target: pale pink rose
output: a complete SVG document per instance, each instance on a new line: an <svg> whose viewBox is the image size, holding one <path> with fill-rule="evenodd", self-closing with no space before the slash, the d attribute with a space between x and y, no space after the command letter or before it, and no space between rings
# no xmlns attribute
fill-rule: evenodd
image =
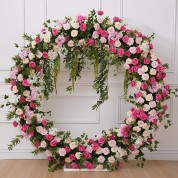
<svg viewBox="0 0 178 178"><path fill-rule="evenodd" d="M144 99L141 97L140 96L137 100L138 103L143 104L144 103Z"/></svg>
<svg viewBox="0 0 178 178"><path fill-rule="evenodd" d="M155 108L156 106L156 102L155 101L151 101L150 100L149 105L151 108Z"/></svg>
<svg viewBox="0 0 178 178"><path fill-rule="evenodd" d="M40 147L45 148L46 148L47 144L45 141L41 141L40 146Z"/></svg>
<svg viewBox="0 0 178 178"><path fill-rule="evenodd" d="M65 156L66 154L66 150L63 148L59 148L58 152L60 156Z"/></svg>
<svg viewBox="0 0 178 178"><path fill-rule="evenodd" d="M102 17L98 17L97 20L99 23L102 23L104 19Z"/></svg>
<svg viewBox="0 0 178 178"><path fill-rule="evenodd" d="M138 121L138 125L139 127L143 127L144 123L143 121Z"/></svg>
<svg viewBox="0 0 178 178"><path fill-rule="evenodd" d="M143 75L145 73L141 70L143 69L141 68L138 69L138 74L141 75Z"/></svg>
<svg viewBox="0 0 178 178"><path fill-rule="evenodd" d="M108 140L108 144L111 148L112 147L116 146L116 141L114 140L110 140L109 142Z"/></svg>
<svg viewBox="0 0 178 178"><path fill-rule="evenodd" d="M112 164L113 162L114 164L115 160L114 156L111 156L108 158L108 162Z"/></svg>
<svg viewBox="0 0 178 178"><path fill-rule="evenodd" d="M131 54L135 54L136 52L136 48L134 47L130 47L129 50Z"/></svg>
<svg viewBox="0 0 178 178"><path fill-rule="evenodd" d="M17 77L18 81L23 81L23 77L22 74L19 74Z"/></svg>
<svg viewBox="0 0 178 178"><path fill-rule="evenodd" d="M133 38L129 38L127 43L129 46L133 45L134 41Z"/></svg>
<svg viewBox="0 0 178 178"><path fill-rule="evenodd" d="M149 111L149 115L153 117L154 117L158 114L157 113L155 109L151 109L153 110Z"/></svg>
<svg viewBox="0 0 178 178"><path fill-rule="evenodd" d="M129 69L131 67L126 63L125 62L124 67L125 69Z"/></svg>
<svg viewBox="0 0 178 178"><path fill-rule="evenodd" d="M56 136L54 139L58 142L59 142L63 139L60 137Z"/></svg>
<svg viewBox="0 0 178 178"><path fill-rule="evenodd" d="M20 116L21 115L23 114L23 109L22 111L19 107L16 111L16 114Z"/></svg>
<svg viewBox="0 0 178 178"><path fill-rule="evenodd" d="M100 163L104 163L105 159L105 157L103 156L99 156L98 159L99 164Z"/></svg>
<svg viewBox="0 0 178 178"><path fill-rule="evenodd" d="M143 74L142 76L142 80L144 80L144 81L149 79L149 75L147 74Z"/></svg>
<svg viewBox="0 0 178 178"><path fill-rule="evenodd" d="M92 146L87 146L86 150L90 153L92 153L93 149L92 150Z"/></svg>
<svg viewBox="0 0 178 178"><path fill-rule="evenodd" d="M52 155L51 151L47 150L45 151L47 152L45 152L47 156L51 157Z"/></svg>
<svg viewBox="0 0 178 178"><path fill-rule="evenodd" d="M68 43L69 48L70 47L73 47L74 45L74 41L70 40Z"/></svg>
<svg viewBox="0 0 178 178"><path fill-rule="evenodd" d="M95 39L97 39L99 36L97 32L95 31L94 30L92 37Z"/></svg>
<svg viewBox="0 0 178 178"><path fill-rule="evenodd" d="M24 97L25 95L27 98L30 94L30 91L26 90L23 92Z"/></svg>
<svg viewBox="0 0 178 178"><path fill-rule="evenodd" d="M107 40L105 39L107 38L101 37L100 40L101 43L106 43Z"/></svg>
<svg viewBox="0 0 178 178"><path fill-rule="evenodd" d="M82 40L79 40L79 45L82 46L86 44L86 41L84 39L80 39Z"/></svg>
<svg viewBox="0 0 178 178"><path fill-rule="evenodd" d="M158 66L158 62L157 61L153 61L151 64L152 67L155 68Z"/></svg>
<svg viewBox="0 0 178 178"><path fill-rule="evenodd" d="M25 64L28 64L29 63L29 59L27 58L25 58L21 61Z"/></svg>
<svg viewBox="0 0 178 178"><path fill-rule="evenodd" d="M104 155L108 155L110 152L108 148L106 147L102 149Z"/></svg>
<svg viewBox="0 0 178 178"><path fill-rule="evenodd" d="M115 32L115 31L114 27L109 27L107 30L109 34L111 34Z"/></svg>
<svg viewBox="0 0 178 178"><path fill-rule="evenodd" d="M69 30L70 28L70 24L68 23L64 24L63 25L64 30Z"/></svg>

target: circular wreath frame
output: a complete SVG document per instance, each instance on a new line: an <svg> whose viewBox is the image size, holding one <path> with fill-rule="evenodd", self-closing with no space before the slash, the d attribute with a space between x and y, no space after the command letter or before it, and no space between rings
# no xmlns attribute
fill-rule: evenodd
<svg viewBox="0 0 178 178"><path fill-rule="evenodd" d="M166 112L168 106L163 103L171 97L172 91L169 85L164 84L164 79L166 76L165 70L169 66L166 64L162 64L154 53L151 41L154 35L150 37L144 36L141 32L127 28L126 22L115 16L112 20L108 17L103 17L103 12L98 10L97 14L93 9L88 16L78 15L74 21L69 17L65 17L63 21L47 21L39 34L34 38L25 34L24 39L28 41L28 44L22 48L20 53L12 58L16 63L11 69L10 77L6 79L6 82L11 84L12 96L5 96L5 103L1 106L11 106L7 115L7 120L13 120L13 126L18 128L21 132L11 142L8 149L11 150L19 143L22 138L26 138L30 140L35 147L34 154L45 152L49 161L49 170L52 171L62 168L65 164L69 164L73 168L80 168L85 167L92 170L95 164L97 169L102 169L115 170L121 167L121 159L127 161L130 155L134 155L134 158L140 160L139 166L143 166L144 157L143 148L147 148L150 151L156 150L158 142L153 140L158 129L163 122L166 128L170 125L169 116ZM72 139L69 131L59 131L54 127L54 123L46 119L46 115L51 113L40 110L41 101L49 98L49 94L56 88L56 82L60 69L61 55L66 66L65 67L70 73L71 86L67 87L68 92L73 90L75 81L80 78L81 70L89 65L94 67L95 76L93 84L93 87L99 95L99 99L92 109L97 109L102 103L108 99L108 89L107 85L108 71L108 66L111 65L115 67L116 73L122 64L125 68L124 75L124 87L125 99L135 106L129 110L120 128L112 128L101 133L94 138L89 138L85 133L79 137ZM127 96L127 88L130 84L134 95Z"/></svg>

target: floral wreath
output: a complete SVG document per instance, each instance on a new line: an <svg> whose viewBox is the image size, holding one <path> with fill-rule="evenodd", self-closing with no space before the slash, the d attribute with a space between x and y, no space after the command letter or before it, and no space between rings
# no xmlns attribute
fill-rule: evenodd
<svg viewBox="0 0 178 178"><path fill-rule="evenodd" d="M169 114L165 114L168 107L164 102L171 97L171 94L176 94L169 88L171 87L163 82L166 75L165 70L169 65L163 64L155 54L150 40L155 36L148 37L136 30L128 29L126 22L117 17L111 18L102 16L104 12L100 11L96 13L93 9L88 16L78 15L74 21L69 17L65 17L63 21L47 21L40 33L34 38L25 34L23 38L29 42L26 46L22 48L20 53L12 58L16 63L11 69L10 77L4 81L11 84L12 96L5 95L5 103L1 106L11 106L7 115L7 120L14 120L12 125L20 130L20 134L13 138L8 148L11 150L19 143L22 138L28 138L35 147L34 154L45 152L49 163L49 170L52 171L62 168L65 164L69 164L73 168L80 168L85 167L91 170L96 164L96 169L102 169L115 170L121 167L121 159L127 161L130 155L134 155L134 158L140 160L138 166L143 166L144 157L143 148L147 148L150 151L156 150L158 141L153 141L155 134L163 121L166 128L170 125ZM99 99L92 109L97 109L102 103L108 99L108 88L107 84L108 72L108 66L113 65L117 72L121 65L124 66L124 94L127 101L136 106L129 110L120 128L112 128L99 134L94 138L90 138L85 134L73 139L70 135L70 131L59 131L53 127L54 123L46 119L46 115L51 113L40 110L41 101L49 98L49 94L56 88L56 82L60 68L61 56L62 56L65 67L70 73L69 81L71 81L71 85L67 87L67 91L73 91L74 87L75 81L80 78L82 69L89 65L93 66L95 75L93 84L93 88L99 95ZM127 96L127 91L128 86L131 86L134 95Z"/></svg>

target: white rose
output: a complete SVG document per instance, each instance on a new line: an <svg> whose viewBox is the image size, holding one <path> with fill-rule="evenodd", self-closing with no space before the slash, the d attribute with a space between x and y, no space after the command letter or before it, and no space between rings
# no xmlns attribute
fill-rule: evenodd
<svg viewBox="0 0 178 178"><path fill-rule="evenodd" d="M149 113L150 116L156 117L157 113L155 109L152 109Z"/></svg>
<svg viewBox="0 0 178 178"><path fill-rule="evenodd" d="M101 147L98 147L97 151L96 149L96 154L99 154L97 155L102 154L102 150Z"/></svg>
<svg viewBox="0 0 178 178"><path fill-rule="evenodd" d="M125 62L124 67L125 69L129 69L131 67L126 63Z"/></svg>
<svg viewBox="0 0 178 178"><path fill-rule="evenodd" d="M51 38L51 36L47 34L48 35L44 35L44 41L45 43L49 43Z"/></svg>
<svg viewBox="0 0 178 178"><path fill-rule="evenodd" d="M57 134L58 129L56 128L53 128L49 129L49 134L52 134L53 136Z"/></svg>
<svg viewBox="0 0 178 178"><path fill-rule="evenodd" d="M53 48L53 49L55 52L59 52L60 51L60 47L57 45L56 44Z"/></svg>
<svg viewBox="0 0 178 178"><path fill-rule="evenodd" d="M115 40L114 46L117 47L117 48L121 46L121 43L118 39L116 42Z"/></svg>
<svg viewBox="0 0 178 178"><path fill-rule="evenodd" d="M69 145L71 149L77 148L76 147L76 143L75 142L71 142Z"/></svg>
<svg viewBox="0 0 178 178"><path fill-rule="evenodd" d="M142 39L141 37L137 37L136 39L136 43L139 44L141 43Z"/></svg>
<svg viewBox="0 0 178 178"><path fill-rule="evenodd" d="M36 56L39 58L41 58L43 54L41 53L43 52L38 51L37 52Z"/></svg>
<svg viewBox="0 0 178 178"><path fill-rule="evenodd" d="M40 146L40 147L45 148L46 148L47 144L45 141L41 141Z"/></svg>
<svg viewBox="0 0 178 178"><path fill-rule="evenodd" d="M76 30L72 30L71 32L71 36L74 37L76 37L78 35L78 31Z"/></svg>
<svg viewBox="0 0 178 178"><path fill-rule="evenodd" d="M90 153L92 153L93 150L91 146L87 146L86 150Z"/></svg>
<svg viewBox="0 0 178 178"><path fill-rule="evenodd" d="M144 41L141 45L140 47L142 48L140 49L146 52L150 51L149 50L149 45L148 41Z"/></svg>
<svg viewBox="0 0 178 178"><path fill-rule="evenodd" d="M155 69L151 68L149 73L152 75L156 75L157 71Z"/></svg>
<svg viewBox="0 0 178 178"><path fill-rule="evenodd" d="M158 62L157 61L153 61L151 64L152 67L155 68L158 66Z"/></svg>
<svg viewBox="0 0 178 178"><path fill-rule="evenodd" d="M73 23L72 26L74 29L78 29L79 27L79 23Z"/></svg>
<svg viewBox="0 0 178 178"><path fill-rule="evenodd" d="M118 152L121 159L122 157L127 155L127 151L125 150L120 147L118 148Z"/></svg>
<svg viewBox="0 0 178 178"><path fill-rule="evenodd" d="M119 22L115 22L115 28L119 30L120 30L120 29L122 26L123 25Z"/></svg>
<svg viewBox="0 0 178 178"><path fill-rule="evenodd" d="M68 157L66 158L65 159L66 164L67 163L71 163L73 161Z"/></svg>
<svg viewBox="0 0 178 178"><path fill-rule="evenodd" d="M149 79L149 75L147 74L143 74L142 76L142 80L144 80L144 81Z"/></svg>
<svg viewBox="0 0 178 178"><path fill-rule="evenodd" d="M136 86L139 90L141 86L141 82L139 81L137 81Z"/></svg>
<svg viewBox="0 0 178 178"><path fill-rule="evenodd" d="M28 58L25 58L21 61L25 64L28 64L29 62Z"/></svg>
<svg viewBox="0 0 178 178"><path fill-rule="evenodd" d="M109 27L107 30L109 34L111 34L115 32L115 31L114 27Z"/></svg>
<svg viewBox="0 0 178 178"><path fill-rule="evenodd" d="M128 58L127 57L126 62L127 64L131 64L132 63L132 59Z"/></svg>
<svg viewBox="0 0 178 178"><path fill-rule="evenodd" d="M64 24L63 25L64 30L69 30L70 28L70 24L68 23Z"/></svg>
<svg viewBox="0 0 178 178"><path fill-rule="evenodd" d="M104 163L105 159L105 157L103 156L99 156L98 159L99 164L100 163Z"/></svg>
<svg viewBox="0 0 178 178"><path fill-rule="evenodd" d="M132 113L133 112L129 110L127 113L127 116L130 117L131 117Z"/></svg>
<svg viewBox="0 0 178 178"><path fill-rule="evenodd" d="M78 159L80 159L81 155L80 151L79 153L78 151L76 154L75 152L75 157Z"/></svg>
<svg viewBox="0 0 178 178"><path fill-rule="evenodd" d="M150 132L146 130L143 132L143 136L145 137L149 137L150 136Z"/></svg>
<svg viewBox="0 0 178 178"><path fill-rule="evenodd" d="M108 140L108 144L111 148L112 147L116 146L116 141L114 140L110 140L109 142Z"/></svg>
<svg viewBox="0 0 178 178"><path fill-rule="evenodd" d="M12 91L14 94L18 92L17 86L13 86Z"/></svg>
<svg viewBox="0 0 178 178"><path fill-rule="evenodd" d="M30 91L26 90L23 92L23 95L27 97L30 96Z"/></svg>
<svg viewBox="0 0 178 178"><path fill-rule="evenodd" d="M141 146L143 142L143 139L142 138L138 138L135 142L136 147L137 146Z"/></svg>
<svg viewBox="0 0 178 178"><path fill-rule="evenodd" d="M128 118L127 120L126 118L126 123L130 125L131 123L135 121L136 120L132 118Z"/></svg>
<svg viewBox="0 0 178 178"><path fill-rule="evenodd" d="M143 129L148 130L150 126L148 125L150 124L144 123L144 125L142 127Z"/></svg>
<svg viewBox="0 0 178 178"><path fill-rule="evenodd" d="M101 26L97 23L95 24L94 25L95 30L99 29L100 27Z"/></svg>
<svg viewBox="0 0 178 178"><path fill-rule="evenodd" d="M19 74L17 77L18 81L23 81L23 77L22 74Z"/></svg>
<svg viewBox="0 0 178 178"><path fill-rule="evenodd" d="M156 102L154 101L150 101L149 104L150 107L152 108L156 107Z"/></svg>
<svg viewBox="0 0 178 178"><path fill-rule="evenodd" d="M150 108L151 107L147 104L144 104L143 109L144 111L148 111Z"/></svg>
<svg viewBox="0 0 178 178"><path fill-rule="evenodd" d="M115 153L118 151L118 147L116 146L115 146L111 148L111 150L114 154Z"/></svg>
<svg viewBox="0 0 178 178"><path fill-rule="evenodd" d="M104 155L108 155L110 152L108 148L106 147L102 149L102 151Z"/></svg>
<svg viewBox="0 0 178 178"><path fill-rule="evenodd" d="M23 112L19 107L16 111L16 114L20 116L21 114L22 116Z"/></svg>
<svg viewBox="0 0 178 178"><path fill-rule="evenodd" d="M149 101L153 100L153 95L152 94L148 94L149 95L146 95L145 99L147 100L145 101Z"/></svg>
<svg viewBox="0 0 178 178"><path fill-rule="evenodd" d="M30 54L28 55L30 60L34 59L35 57L36 56L32 53L28 53Z"/></svg>
<svg viewBox="0 0 178 178"><path fill-rule="evenodd" d="M51 50L48 52L49 58L51 60L55 60L56 59L58 55L57 52L55 52Z"/></svg>
<svg viewBox="0 0 178 178"><path fill-rule="evenodd" d="M148 71L148 67L145 65L142 66L142 71L145 72L147 72Z"/></svg>
<svg viewBox="0 0 178 178"><path fill-rule="evenodd" d="M97 170L102 170L103 169L103 165L102 164L98 164L96 167Z"/></svg>
<svg viewBox="0 0 178 178"><path fill-rule="evenodd" d="M107 25L112 25L113 24L113 20L112 19L108 19L110 20L107 20L106 24L107 22Z"/></svg>
<svg viewBox="0 0 178 178"><path fill-rule="evenodd" d="M151 61L153 61L157 60L157 56L154 54L152 54L151 57Z"/></svg>
<svg viewBox="0 0 178 178"><path fill-rule="evenodd" d="M143 127L144 123L143 121L138 121L138 125L139 127Z"/></svg>
<svg viewBox="0 0 178 178"><path fill-rule="evenodd" d="M138 126L134 126L136 127L133 127L133 131L140 132L141 130L142 129Z"/></svg>
<svg viewBox="0 0 178 178"><path fill-rule="evenodd" d="M114 156L111 156L108 158L108 162L112 164L113 162L114 164L115 160Z"/></svg>
<svg viewBox="0 0 178 178"><path fill-rule="evenodd" d="M130 47L129 50L131 54L135 54L136 52L136 48L134 47Z"/></svg>
<svg viewBox="0 0 178 178"><path fill-rule="evenodd" d="M66 150L63 148L59 148L58 152L60 156L65 156L66 154Z"/></svg>
<svg viewBox="0 0 178 178"><path fill-rule="evenodd" d="M31 43L33 50L35 47L36 43L37 42L33 41Z"/></svg>
<svg viewBox="0 0 178 178"><path fill-rule="evenodd" d="M101 43L106 43L107 40L105 39L107 38L101 37L100 40Z"/></svg>

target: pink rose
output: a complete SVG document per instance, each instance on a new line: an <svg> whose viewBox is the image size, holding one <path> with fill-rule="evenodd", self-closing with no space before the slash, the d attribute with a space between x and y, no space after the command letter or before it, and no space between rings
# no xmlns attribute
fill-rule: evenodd
<svg viewBox="0 0 178 178"><path fill-rule="evenodd" d="M36 108L36 104L32 102L30 104L30 108L35 109Z"/></svg>
<svg viewBox="0 0 178 178"><path fill-rule="evenodd" d="M126 34L122 39L123 42L126 43L129 41L129 38Z"/></svg>
<svg viewBox="0 0 178 178"><path fill-rule="evenodd" d="M102 30L100 34L101 34L102 37L107 37L108 36L108 32L106 30Z"/></svg>
<svg viewBox="0 0 178 178"><path fill-rule="evenodd" d="M89 46L92 46L94 44L94 40L93 39L89 39L87 42L88 47Z"/></svg>
<svg viewBox="0 0 178 178"><path fill-rule="evenodd" d="M43 58L46 59L48 58L48 53L44 51L42 55Z"/></svg>
<svg viewBox="0 0 178 178"><path fill-rule="evenodd" d="M86 31L87 27L85 23L82 23L80 26L80 30L82 31Z"/></svg>
<svg viewBox="0 0 178 178"><path fill-rule="evenodd" d="M90 159L92 156L89 152L85 150L83 154L86 159Z"/></svg>
<svg viewBox="0 0 178 178"><path fill-rule="evenodd" d="M40 41L41 40L40 37L36 37L35 40L36 43L38 44Z"/></svg>
<svg viewBox="0 0 178 178"><path fill-rule="evenodd" d="M150 58L145 58L144 60L144 64L149 64L150 62Z"/></svg>
<svg viewBox="0 0 178 178"><path fill-rule="evenodd" d="M48 157L47 160L50 161L53 159L50 157Z"/></svg>
<svg viewBox="0 0 178 178"><path fill-rule="evenodd" d="M85 166L87 169L92 169L93 167L92 163L88 162L87 163L86 161Z"/></svg>
<svg viewBox="0 0 178 178"><path fill-rule="evenodd" d="M93 144L94 143L94 139L89 139L89 143Z"/></svg>
<svg viewBox="0 0 178 178"><path fill-rule="evenodd" d="M130 145L129 148L132 152L133 151L135 150L135 146L134 145Z"/></svg>
<svg viewBox="0 0 178 178"><path fill-rule="evenodd" d="M132 65L137 65L138 64L138 60L139 59L135 58L133 59L132 60Z"/></svg>
<svg viewBox="0 0 178 178"><path fill-rule="evenodd" d="M156 96L156 101L160 101L162 99L162 95L159 93L157 93Z"/></svg>
<svg viewBox="0 0 178 178"><path fill-rule="evenodd" d="M41 144L41 143L42 142L38 141L33 145L38 148Z"/></svg>
<svg viewBox="0 0 178 178"><path fill-rule="evenodd" d="M163 114L164 113L160 112L157 114L159 119L161 119L163 115Z"/></svg>
<svg viewBox="0 0 178 178"><path fill-rule="evenodd" d="M109 136L109 140L115 140L115 136L114 135L110 135L112 136Z"/></svg>
<svg viewBox="0 0 178 178"><path fill-rule="evenodd" d="M151 143L152 142L152 138L148 138L147 141L147 142Z"/></svg>
<svg viewBox="0 0 178 178"><path fill-rule="evenodd" d="M149 47L151 49L153 49L153 46L150 42Z"/></svg>
<svg viewBox="0 0 178 178"><path fill-rule="evenodd" d="M125 31L126 29L127 28L123 25L121 28L121 31Z"/></svg>
<svg viewBox="0 0 178 178"><path fill-rule="evenodd" d="M92 145L92 149L96 151L98 149L99 145L97 143L93 143Z"/></svg>
<svg viewBox="0 0 178 178"><path fill-rule="evenodd" d="M44 127L47 125L47 120L46 119L42 119L42 121L41 122Z"/></svg>
<svg viewBox="0 0 178 178"><path fill-rule="evenodd" d="M79 167L77 163L72 162L71 164L70 164L73 169L78 169Z"/></svg>
<svg viewBox="0 0 178 178"><path fill-rule="evenodd" d="M26 80L23 80L22 84L24 84L22 85L26 87L30 85L27 79L25 79Z"/></svg>
<svg viewBox="0 0 178 178"><path fill-rule="evenodd" d="M48 141L51 141L53 139L53 135L49 134L46 134L45 137Z"/></svg>
<svg viewBox="0 0 178 178"><path fill-rule="evenodd" d="M55 139L51 141L50 144L51 147L55 147L57 145L57 141Z"/></svg>
<svg viewBox="0 0 178 178"><path fill-rule="evenodd" d="M140 92L137 92L136 94L136 98L142 97L144 95Z"/></svg>
<svg viewBox="0 0 178 178"><path fill-rule="evenodd" d="M28 130L28 125L26 124L24 124L21 129L21 130L25 132L26 131Z"/></svg>
<svg viewBox="0 0 178 178"><path fill-rule="evenodd" d="M104 137L100 137L98 140L99 145L100 144L104 144L105 140L105 138Z"/></svg>
<svg viewBox="0 0 178 178"><path fill-rule="evenodd" d="M156 84L156 80L155 77L151 77L149 80L149 81L151 85L155 85Z"/></svg>
<svg viewBox="0 0 178 178"><path fill-rule="evenodd" d="M102 29L100 28L99 27L96 31L99 36L102 32Z"/></svg>
<svg viewBox="0 0 178 178"><path fill-rule="evenodd" d="M120 57L123 57L124 53L124 49L120 48L119 48L117 53L118 53L119 58Z"/></svg>
<svg viewBox="0 0 178 178"><path fill-rule="evenodd" d="M121 162L118 162L117 165L117 169L123 168L121 167L123 166Z"/></svg>
<svg viewBox="0 0 178 178"><path fill-rule="evenodd" d="M69 153L70 151L71 150L69 146L65 146L65 149L66 153Z"/></svg>
<svg viewBox="0 0 178 178"><path fill-rule="evenodd" d="M156 68L158 72L160 72L164 71L164 68L160 63ZM155 60L155 62L156 62L156 61Z"/></svg>
<svg viewBox="0 0 178 178"><path fill-rule="evenodd" d="M165 112L168 108L168 105L164 105L163 108Z"/></svg>
<svg viewBox="0 0 178 178"><path fill-rule="evenodd" d="M131 80L131 85L132 87L136 87L137 82L133 80L132 82Z"/></svg>
<svg viewBox="0 0 178 178"><path fill-rule="evenodd" d="M46 29L44 28L40 31L44 34L46 33Z"/></svg>
<svg viewBox="0 0 178 178"><path fill-rule="evenodd" d="M166 77L166 73L164 72L162 72L162 77L165 78Z"/></svg>
<svg viewBox="0 0 178 178"><path fill-rule="evenodd" d="M156 74L156 78L159 80L162 79L162 73L160 72Z"/></svg>
<svg viewBox="0 0 178 178"><path fill-rule="evenodd" d="M37 73L40 72L41 72L41 68L38 66L36 66L35 69Z"/></svg>
<svg viewBox="0 0 178 178"><path fill-rule="evenodd" d="M104 13L104 12L100 10L98 11L97 12L98 15L103 15Z"/></svg>
<svg viewBox="0 0 178 178"><path fill-rule="evenodd" d="M136 47L136 52L137 54L141 53L141 51L140 47Z"/></svg>
<svg viewBox="0 0 178 178"><path fill-rule="evenodd" d="M85 150L85 146L83 145L79 145L78 148L79 151L82 152Z"/></svg>
<svg viewBox="0 0 178 178"><path fill-rule="evenodd" d="M164 86L166 90L168 90L169 92L170 88L170 84L169 86L168 84Z"/></svg>
<svg viewBox="0 0 178 178"><path fill-rule="evenodd" d="M142 89L145 90L148 88L147 84L146 83L142 83L141 86Z"/></svg>
<svg viewBox="0 0 178 178"><path fill-rule="evenodd" d="M114 22L119 22L120 19L119 18L115 16L113 19Z"/></svg>
<svg viewBox="0 0 178 178"><path fill-rule="evenodd" d="M70 154L70 156L69 156L72 161L75 160L76 160L76 158L74 154Z"/></svg>
<svg viewBox="0 0 178 178"><path fill-rule="evenodd" d="M165 97L168 95L168 91L166 90L167 89L163 90L162 94L164 98Z"/></svg>
<svg viewBox="0 0 178 178"><path fill-rule="evenodd" d="M58 29L53 28L52 31L53 36L56 36L58 33Z"/></svg>
<svg viewBox="0 0 178 178"><path fill-rule="evenodd" d="M128 57L130 56L130 51L128 50L126 51L125 51L124 55Z"/></svg>
<svg viewBox="0 0 178 178"><path fill-rule="evenodd" d="M15 121L13 121L13 126L16 127L18 126L18 123Z"/></svg>
<svg viewBox="0 0 178 178"><path fill-rule="evenodd" d="M113 54L116 52L116 48L111 47L110 49L109 47L109 51L112 55Z"/></svg>
<svg viewBox="0 0 178 178"><path fill-rule="evenodd" d="M109 39L108 44L111 46L115 44L115 41L111 40L110 41Z"/></svg>

